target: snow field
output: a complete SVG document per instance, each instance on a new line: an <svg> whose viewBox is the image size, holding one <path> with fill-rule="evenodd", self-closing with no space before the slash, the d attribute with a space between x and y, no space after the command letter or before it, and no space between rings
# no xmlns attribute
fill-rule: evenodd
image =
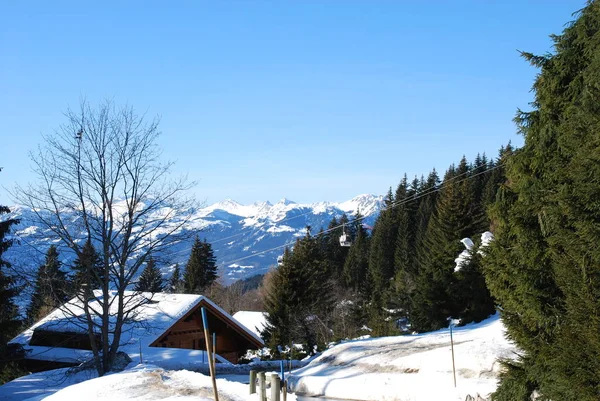
<svg viewBox="0 0 600 401"><path fill-rule="evenodd" d="M496 359L514 357L515 347L504 337L504 328L497 315L485 321L453 330L457 386L455 389L453 379L450 334L448 329L426 334L352 341L334 347L328 350L305 367L293 372L289 379L292 390L300 394L352 400L387 401L464 401L467 395L489 395L497 386L497 377L500 367Z"/></svg>

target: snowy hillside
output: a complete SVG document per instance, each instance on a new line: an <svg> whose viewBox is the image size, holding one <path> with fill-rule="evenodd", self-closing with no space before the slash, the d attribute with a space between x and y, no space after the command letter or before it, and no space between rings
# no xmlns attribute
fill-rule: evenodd
<svg viewBox="0 0 600 401"><path fill-rule="evenodd" d="M231 200L222 201L199 210L185 230L199 230L199 236L212 244L222 278L229 282L265 272L276 263L277 256L283 252L283 248L275 250L270 249L293 243L296 238L305 234L305 226L310 225L315 232L326 226L333 217L340 217L344 212L351 217L359 208L362 214L367 216L365 223L372 225L383 204L381 196L367 195L360 195L350 200L339 203L321 202L313 204L298 204L285 198L274 204L267 202L259 202L249 205L243 205ZM26 271L34 271L43 260L46 249L52 244L62 245L51 232L35 225L32 211L23 207L13 206L11 215L3 218L14 217L19 218L21 222L14 231L15 244L6 254L6 258L11 261L16 268ZM166 277L170 276L170 267L176 263L186 264L192 242L177 245L162 255L156 255ZM58 248L68 265L72 257L69 251ZM63 219L73 225L78 224L74 216L64 215Z"/></svg>
<svg viewBox="0 0 600 401"><path fill-rule="evenodd" d="M0 387L0 401L106 401L156 400L171 401L210 401L214 399L210 376L186 370L165 370L155 365L136 365L119 373L110 374L98 378L93 371L83 371L76 373L67 373L67 369L61 369L28 375ZM248 385L218 377L217 384L220 401L259 401L258 394L248 395ZM290 394L287 398L288 401L295 401L296 397Z"/></svg>
<svg viewBox="0 0 600 401"><path fill-rule="evenodd" d="M496 389L499 370L498 358L515 358L516 347L504 337L505 329L497 314L481 323L453 329L454 349L456 372L456 388L453 379L450 333L448 329L416 335L389 337L352 341L332 347L305 367L293 372L289 378L292 389L296 392L310 395L353 400L377 401L392 400L434 401L464 401L467 395L486 397Z"/></svg>

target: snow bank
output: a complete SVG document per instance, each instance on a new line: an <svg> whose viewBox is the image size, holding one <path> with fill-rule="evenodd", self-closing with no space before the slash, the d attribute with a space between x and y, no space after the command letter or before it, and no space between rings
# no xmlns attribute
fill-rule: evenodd
<svg viewBox="0 0 600 401"><path fill-rule="evenodd" d="M65 375L66 369L26 376L4 386L0 387L0 400L55 401L104 401L108 400L115 401L127 400L202 401L213 400L212 382L209 376L185 370L174 371L164 370L158 367L150 365L138 365L128 370L85 381L86 377L81 376L83 372L70 377ZM249 385L222 379L217 379L217 386L219 393L219 399L223 401L241 401L245 400L258 401L257 394L249 395ZM53 375L58 379L52 381L55 385L50 387L46 381L50 379ZM288 394L288 400L295 401L297 397Z"/></svg>
<svg viewBox="0 0 600 401"><path fill-rule="evenodd" d="M41 400L58 391L66 387L97 377L96 371L92 370L88 370L70 374L71 370L67 368L41 372L32 374L18 378L10 382L0 386L0 401L20 401L24 400L31 401L36 401Z"/></svg>
<svg viewBox="0 0 600 401"><path fill-rule="evenodd" d="M516 349L505 337L505 330L497 315L481 323L453 329L457 387L454 389L449 329L418 335L389 337L347 342L329 349L304 368L295 371L288 377L292 390L300 394L355 400L387 401L392 400L431 401L457 400L464 401L467 395L487 395L496 389L499 367L498 358L512 358Z"/></svg>

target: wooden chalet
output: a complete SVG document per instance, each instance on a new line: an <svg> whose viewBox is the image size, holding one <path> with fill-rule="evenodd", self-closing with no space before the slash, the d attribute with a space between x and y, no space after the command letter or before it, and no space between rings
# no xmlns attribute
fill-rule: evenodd
<svg viewBox="0 0 600 401"><path fill-rule="evenodd" d="M178 320L158 338L149 345L153 347L174 348L181 348L197 350L207 350L201 313L201 307L206 308L209 330L216 335L216 353L232 363L236 363L249 349L258 349L263 347L264 343L247 328L209 301L204 297L197 305Z"/></svg>
<svg viewBox="0 0 600 401"><path fill-rule="evenodd" d="M217 361L235 363L249 350L262 348L264 344L260 337L231 316L209 299L201 295L156 293L152 294L128 292L127 297L137 306L134 318L123 326L123 331L129 340L119 348L133 359L143 358L144 362L160 365L174 359L179 363L205 363L207 359L201 309L205 308L212 344L214 338L216 347ZM26 353L22 366L31 371L37 371L77 365L88 360L92 357L90 337L87 332L82 303L75 298L53 312L13 339L10 343L22 346ZM90 302L90 306L100 311L101 293L95 292L96 299ZM98 332L95 336L95 340L100 346L100 337ZM117 302L111 302L115 308Z"/></svg>

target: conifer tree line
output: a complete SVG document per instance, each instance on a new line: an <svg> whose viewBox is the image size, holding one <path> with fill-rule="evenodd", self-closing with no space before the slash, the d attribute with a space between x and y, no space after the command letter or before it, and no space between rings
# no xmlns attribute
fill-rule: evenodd
<svg viewBox="0 0 600 401"><path fill-rule="evenodd" d="M405 176L394 191L390 189L384 200L384 206L371 230L366 228L359 210L355 216L333 219L326 229L313 235L307 227L307 235L285 251L282 264L266 278L265 307L269 315L265 337L272 347L293 342L306 343L310 349L333 340L351 337L367 332L373 335L387 335L400 332L396 322L401 321L405 330L426 331L447 327L449 317L460 319L462 324L482 320L495 312L494 302L487 288L481 268L483 250L478 248L481 234L491 229L485 209L494 201L497 190L504 179L503 165L513 150L510 144L500 149L498 159L490 160L484 155L478 155L472 163L463 157L458 164L450 166L441 179L434 169L427 177L415 178L411 181ZM455 272L456 258L465 248L461 241L470 237L475 243L468 260ZM343 231L351 235L351 247L341 247L338 239Z"/></svg>
<svg viewBox="0 0 600 401"><path fill-rule="evenodd" d="M72 274L69 276L64 269L57 247L52 244L47 250L44 263L38 268L35 278L33 294L26 313L28 322L32 323L47 315L50 311L60 306L76 293L83 291L91 292L99 287L103 280L103 272L99 255L89 240L82 248L82 256L75 259L71 266ZM156 293L160 292L201 293L209 288L217 278L217 269L216 260L210 244L196 237L182 277L179 265L175 265L170 279L164 280L161 270L152 254L148 254L141 274L133 287L133 291Z"/></svg>

